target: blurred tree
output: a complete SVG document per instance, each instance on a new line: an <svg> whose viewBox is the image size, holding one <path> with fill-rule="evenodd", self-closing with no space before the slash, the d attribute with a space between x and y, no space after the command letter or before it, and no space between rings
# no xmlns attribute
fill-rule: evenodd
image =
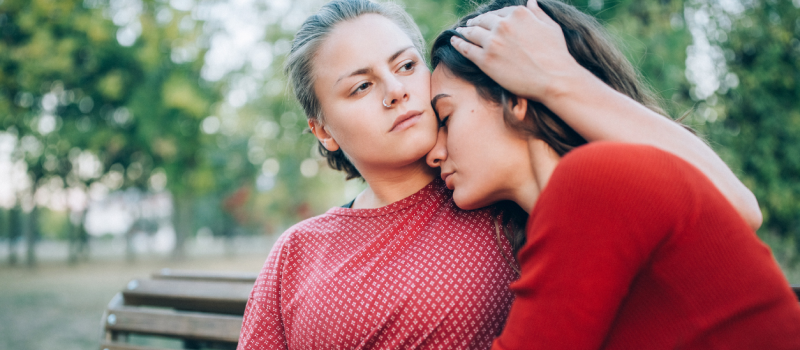
<svg viewBox="0 0 800 350"><path fill-rule="evenodd" d="M187 12L176 11L159 1L47 0L28 1L7 0L0 2L0 101L0 125L18 135L33 185L27 196L35 196L37 205L47 205L47 195L41 195L50 186L66 186L82 191L85 197L90 188L102 192L127 187L147 188L154 168L164 174L167 188L174 194L179 213L191 212L182 208L191 206L192 196L213 187L213 180L197 181L197 173L204 173L197 152L201 143L198 124L209 112L213 102L219 99L217 87L199 79L203 60L196 57L203 51L192 43L200 33ZM175 253L180 254L184 237L187 233L187 218L177 214L178 240ZM85 242L85 231L80 228L74 238ZM75 212L85 212L85 203L72 205ZM79 225L82 219L72 220Z"/></svg>
<svg viewBox="0 0 800 350"><path fill-rule="evenodd" d="M719 92L719 101L711 112L718 121L710 124L710 137L727 149L727 159L736 169L741 171L743 180L748 187L752 189L759 201L764 217L763 230L796 241L800 240L800 8L800 1L753 1L740 13L725 13L732 22L731 30L711 39L723 49L730 74L724 77L731 89Z"/></svg>
<svg viewBox="0 0 800 350"><path fill-rule="evenodd" d="M20 185L15 210L6 213L10 241L35 242L37 235L31 220L38 206L53 206L58 193L69 193L60 208L71 210L73 257L85 254L86 233L81 227L87 199L126 188L171 192L175 206L172 217L177 235L176 256L181 255L184 239L203 226L227 238L238 232L276 232L299 220L350 200L364 185L355 180L345 184L341 175L328 169L315 150L315 138L301 133L306 127L305 117L288 89L280 66L300 23L320 7L320 1L234 3L206 0L181 2L160 0L0 0L0 134L0 141L14 139L14 161L22 160L31 186ZM795 2L718 2L707 0L576 0L569 2L599 19L618 40L621 48L663 100L669 114L675 118L696 107L689 121L707 135L713 146L755 192L765 212L765 229L787 236L800 236L798 220L798 147L797 84L800 23ZM405 0L405 5L428 42L480 2L469 0Z"/></svg>
<svg viewBox="0 0 800 350"><path fill-rule="evenodd" d="M688 122L698 129L714 148L756 195L764 215L762 230L796 242L800 236L800 119L800 2L762 0L739 2L720 2L704 0L676 1L587 0L573 3L602 20L620 39L625 52L665 101L665 106L674 118L694 108Z"/></svg>
<svg viewBox="0 0 800 350"><path fill-rule="evenodd" d="M662 105L673 119L679 117L688 110L693 102L690 96L691 86L685 74L686 57L686 48L692 44L692 38L683 20L684 0L646 0L642 1L626 0L612 1L590 0L585 2L585 11L597 17L617 39L620 47L662 101Z"/></svg>

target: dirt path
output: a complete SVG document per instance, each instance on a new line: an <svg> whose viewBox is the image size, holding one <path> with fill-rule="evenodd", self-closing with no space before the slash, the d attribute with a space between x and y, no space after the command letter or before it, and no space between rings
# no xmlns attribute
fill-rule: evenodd
<svg viewBox="0 0 800 350"><path fill-rule="evenodd" d="M67 266L50 263L32 269L21 267L11 268L7 266L0 266L0 350L59 350L98 349L101 332L101 316L108 301L132 279L144 277L161 268L259 272L267 253L260 255L250 255L233 258L213 257L176 262L165 259L142 261L130 264L123 262L92 262L71 266Z"/></svg>

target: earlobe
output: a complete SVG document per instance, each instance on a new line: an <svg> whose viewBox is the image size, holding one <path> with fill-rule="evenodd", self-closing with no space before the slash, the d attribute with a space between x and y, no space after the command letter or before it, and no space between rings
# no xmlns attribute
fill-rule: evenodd
<svg viewBox="0 0 800 350"><path fill-rule="evenodd" d="M339 150L339 145L337 143L326 129L326 127L316 119L312 118L313 119L308 119L308 124L311 131L315 136L323 145L328 151L333 152Z"/></svg>
<svg viewBox="0 0 800 350"><path fill-rule="evenodd" d="M520 121L524 120L527 113L528 105L528 100L524 98L518 97L514 97L509 102L511 111L517 120Z"/></svg>

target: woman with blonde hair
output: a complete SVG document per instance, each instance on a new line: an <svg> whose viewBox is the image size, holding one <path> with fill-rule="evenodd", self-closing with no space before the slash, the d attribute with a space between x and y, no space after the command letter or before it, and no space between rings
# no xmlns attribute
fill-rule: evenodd
<svg viewBox="0 0 800 350"><path fill-rule="evenodd" d="M239 349L360 349L364 348L485 349L502 330L513 296L508 286L517 277L512 253L518 246L507 241L502 231L517 232L524 224L524 212L515 204L508 202L470 211L458 209L437 170L427 166L425 156L436 143L438 122L430 103L430 73L423 58L424 42L412 19L396 5L360 0L338 0L325 4L320 11L306 20L297 33L285 65L295 93L308 118L308 124L330 166L345 172L348 178L363 178L369 187L343 208L338 207L291 227L278 240L267 259L248 302L239 343Z"/></svg>

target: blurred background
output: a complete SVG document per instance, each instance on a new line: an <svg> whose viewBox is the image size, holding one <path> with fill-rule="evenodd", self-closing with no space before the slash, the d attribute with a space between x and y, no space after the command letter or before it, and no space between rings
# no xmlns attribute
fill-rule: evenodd
<svg viewBox="0 0 800 350"><path fill-rule="evenodd" d="M107 301L131 278L144 276L161 267L258 271L275 238L290 225L352 199L365 185L327 168L306 128L304 115L292 97L281 68L295 30L325 2L315 0L0 0L0 303L0 349L76 349L96 347L100 334L100 317ZM570 3L601 20L662 99L671 115L696 128L759 199L765 221L758 234L770 246L791 283L800 283L798 260L800 222L800 0L575 0ZM403 0L428 41L476 5L464 0Z"/></svg>

